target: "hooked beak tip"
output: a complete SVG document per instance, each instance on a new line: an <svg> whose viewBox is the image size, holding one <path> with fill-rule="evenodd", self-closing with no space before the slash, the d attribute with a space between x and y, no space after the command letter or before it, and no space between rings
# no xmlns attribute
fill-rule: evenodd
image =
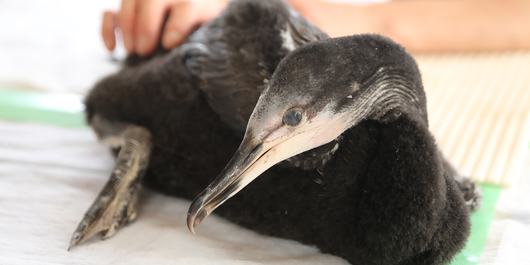
<svg viewBox="0 0 530 265"><path fill-rule="evenodd" d="M80 242L82 239L79 233L77 231L72 237L68 248L67 251L69 251L75 246L80 243Z"/></svg>
<svg viewBox="0 0 530 265"><path fill-rule="evenodd" d="M194 228L196 227L209 215L207 210L202 207L202 204L201 206L197 208L193 207L194 205L193 203L188 213L187 222L188 229L194 234L195 234Z"/></svg>

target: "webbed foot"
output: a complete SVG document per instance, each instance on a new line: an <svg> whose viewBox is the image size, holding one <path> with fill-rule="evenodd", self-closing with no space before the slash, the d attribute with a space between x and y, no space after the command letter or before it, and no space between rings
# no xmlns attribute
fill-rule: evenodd
<svg viewBox="0 0 530 265"><path fill-rule="evenodd" d="M482 200L482 190L472 179L465 177L455 177L456 182L462 193L467 207L472 212L478 209L481 204Z"/></svg>
<svg viewBox="0 0 530 265"><path fill-rule="evenodd" d="M440 151L439 155L443 158L443 165L446 173L454 177L454 179L464 198L466 206L471 213L476 210L480 207L482 200L482 189L477 185L475 181L467 177L462 176L443 155Z"/></svg>
<svg viewBox="0 0 530 265"><path fill-rule="evenodd" d="M118 229L131 222L136 219L136 202L139 191L141 187L141 180L147 167L151 146L151 133L146 129L137 125L114 122L110 122L99 117L95 116L91 124L100 139L115 148L122 147L117 156L117 164L113 170L110 178L94 202L85 214L74 233L70 242L68 250L96 234L100 232L105 232L102 239L106 239L114 235Z"/></svg>

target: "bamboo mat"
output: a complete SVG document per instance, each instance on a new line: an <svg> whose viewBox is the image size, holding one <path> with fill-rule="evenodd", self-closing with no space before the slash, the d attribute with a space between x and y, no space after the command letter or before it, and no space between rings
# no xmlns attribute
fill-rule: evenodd
<svg viewBox="0 0 530 265"><path fill-rule="evenodd" d="M515 51L517 52L444 54L419 54L415 55L422 73L425 89L427 93L430 128L447 158L458 168L461 173L483 183L511 186L516 184L521 174L522 163L530 141L529 119L530 107L530 51Z"/></svg>

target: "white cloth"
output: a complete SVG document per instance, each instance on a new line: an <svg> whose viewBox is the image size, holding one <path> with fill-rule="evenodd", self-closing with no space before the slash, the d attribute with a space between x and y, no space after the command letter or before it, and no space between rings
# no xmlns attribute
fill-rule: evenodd
<svg viewBox="0 0 530 265"><path fill-rule="evenodd" d="M70 238L80 220L107 180L114 163L114 159L107 148L97 143L94 134L89 129L71 129L42 125L0 121L0 264L243 264L247 265L260 264L348 264L343 260L335 256L321 254L316 248L293 241L263 236L232 224L214 214L208 218L196 230L196 236L188 231L185 221L190 201L166 196L147 190L142 193L139 205L138 219L132 224L119 230L115 237L100 242L98 235L67 252Z"/></svg>

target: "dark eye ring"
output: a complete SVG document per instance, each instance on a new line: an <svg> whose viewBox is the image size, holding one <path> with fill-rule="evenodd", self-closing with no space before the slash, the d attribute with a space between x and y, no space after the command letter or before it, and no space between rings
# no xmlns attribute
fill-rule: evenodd
<svg viewBox="0 0 530 265"><path fill-rule="evenodd" d="M292 109L290 110L289 110L285 113L283 118L284 124L294 126L299 124L302 118L302 114L300 110L301 109Z"/></svg>

